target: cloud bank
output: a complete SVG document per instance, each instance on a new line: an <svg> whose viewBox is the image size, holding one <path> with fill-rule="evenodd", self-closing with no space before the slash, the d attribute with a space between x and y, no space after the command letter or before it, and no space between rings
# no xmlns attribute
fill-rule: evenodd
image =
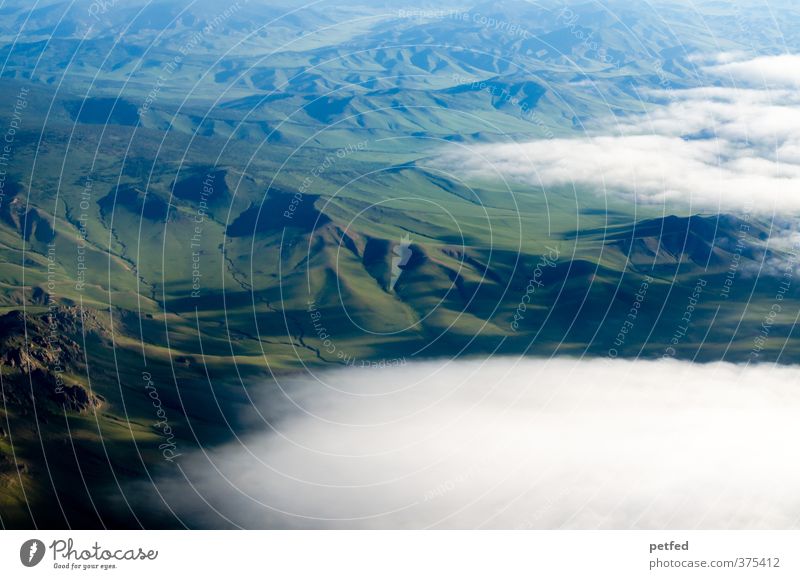
<svg viewBox="0 0 800 579"><path fill-rule="evenodd" d="M795 367L737 366L723 363L700 365L677 361L542 360L509 358L484 361L429 362L388 369L347 369L283 381L284 396L267 395L262 409L279 417L240 442L182 459L181 466L193 487L174 477L159 482L160 490L177 513L194 525L270 528L715 528L796 528L800 517L800 469L796 446L800 436L800 369Z"/></svg>
<svg viewBox="0 0 800 579"><path fill-rule="evenodd" d="M800 55L786 54L774 56L762 56L748 60L733 62L723 62L706 70L717 76L726 77L742 83L760 85L770 87L777 87L796 88L800 81Z"/></svg>
<svg viewBox="0 0 800 579"><path fill-rule="evenodd" d="M461 152L445 153L440 160L444 165L465 167L467 175L521 181L538 187L573 186L603 195L618 195L643 203L680 202L697 211L723 211L749 209L757 213L797 214L800 210L800 96L796 89L800 76L800 56L784 55L714 65L704 68L710 77L734 83L734 87L716 86L652 93L661 102L646 113L608 119L599 130L580 138L541 140L518 144L479 146L469 154Z"/></svg>

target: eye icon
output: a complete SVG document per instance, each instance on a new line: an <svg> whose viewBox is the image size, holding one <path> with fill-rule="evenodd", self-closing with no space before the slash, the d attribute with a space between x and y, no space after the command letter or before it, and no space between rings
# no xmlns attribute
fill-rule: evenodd
<svg viewBox="0 0 800 579"><path fill-rule="evenodd" d="M41 562L45 554L45 546L43 542L37 539L30 539L23 543L20 549L20 559L23 565L27 567L33 567Z"/></svg>

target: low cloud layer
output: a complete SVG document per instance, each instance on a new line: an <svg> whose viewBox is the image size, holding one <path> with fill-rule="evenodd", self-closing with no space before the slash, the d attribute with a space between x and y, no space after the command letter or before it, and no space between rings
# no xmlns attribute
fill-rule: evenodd
<svg viewBox="0 0 800 579"><path fill-rule="evenodd" d="M774 88L779 86L789 88L797 87L800 82L800 55L785 54L774 56L763 56L748 60L722 62L715 66L709 67L708 71L720 77L726 77L741 83L759 85Z"/></svg>
<svg viewBox="0 0 800 579"><path fill-rule="evenodd" d="M646 113L607 119L602 128L580 138L540 140L518 144L480 146L468 153L461 151L445 154L441 160L444 165L465 167L468 175L516 180L545 188L570 185L602 195L612 195L647 203L679 202L699 211L726 211L747 208L759 213L797 214L800 209L800 97L796 90L800 75L800 55L762 57L708 66L705 70L709 77L726 85L651 93L658 103Z"/></svg>
<svg viewBox="0 0 800 579"><path fill-rule="evenodd" d="M181 467L194 488L175 478L158 482L164 497L187 523L212 526L334 528L796 528L800 517L800 468L796 448L800 435L800 369L793 367L744 367L721 363L701 365L671 360L649 361L495 359L488 361L428 362L387 369L348 369L288 380L259 404L264 412L281 415L240 442L181 459Z"/></svg>

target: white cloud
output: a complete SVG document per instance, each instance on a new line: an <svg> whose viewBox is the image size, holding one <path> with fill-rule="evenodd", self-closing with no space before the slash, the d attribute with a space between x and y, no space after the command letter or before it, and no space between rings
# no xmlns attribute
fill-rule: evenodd
<svg viewBox="0 0 800 579"><path fill-rule="evenodd" d="M689 61L703 66L707 66L713 64L723 64L735 61L741 61L746 59L748 55L747 51L737 50L732 51L727 51L714 54L693 54L688 56Z"/></svg>
<svg viewBox="0 0 800 579"><path fill-rule="evenodd" d="M465 154L462 149L443 154L439 161L443 165L464 167L465 175L512 179L547 188L569 184L603 195L619 195L645 203L675 201L698 211L730 211L749 207L761 213L797 214L800 210L800 96L781 82L777 90L713 87L669 91L668 103L664 93L649 93L662 101L646 113L610 119L600 123L600 128L581 138L541 140L526 143L480 146ZM796 67L784 76L800 76L800 57L765 57L749 61L715 66L708 69L717 74L724 67L743 65L735 70L744 75L749 68L771 72L793 63Z"/></svg>
<svg viewBox="0 0 800 579"><path fill-rule="evenodd" d="M798 367L703 365L674 361L543 360L510 358L485 361L429 362L382 370L348 369L281 382L292 401L271 394L261 407L267 412L290 407L272 425L238 443L182 459L181 466L199 495L175 478L160 482L160 489L175 510L194 524L221 525L204 500L236 524L244 527L379 528L427 527L640 528L786 528L798 526L800 474L796 445L800 439Z"/></svg>
<svg viewBox="0 0 800 579"><path fill-rule="evenodd" d="M763 56L748 60L736 62L726 62L706 69L711 73L721 77L727 77L733 80L749 84L765 86L772 88L780 86L791 88L797 86L800 81L800 55L786 54L775 56Z"/></svg>

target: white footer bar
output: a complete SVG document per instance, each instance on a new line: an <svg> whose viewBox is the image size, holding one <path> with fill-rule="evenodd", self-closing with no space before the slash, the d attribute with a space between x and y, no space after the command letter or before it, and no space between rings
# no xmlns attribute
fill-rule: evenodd
<svg viewBox="0 0 800 579"><path fill-rule="evenodd" d="M192 573L191 577L251 577L256 570L262 577L389 578L522 578L545 577L549 578L738 577L800 577L800 531L373 531L5 531L0 533L0 563L4 577L97 576L120 578L165 577L180 573Z"/></svg>

